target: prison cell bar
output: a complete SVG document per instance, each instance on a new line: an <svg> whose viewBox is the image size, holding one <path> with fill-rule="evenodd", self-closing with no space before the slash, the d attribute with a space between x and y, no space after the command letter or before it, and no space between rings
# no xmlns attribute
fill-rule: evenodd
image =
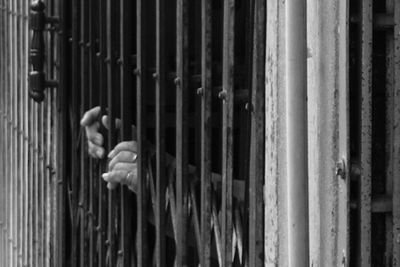
<svg viewBox="0 0 400 267"><path fill-rule="evenodd" d="M165 194L166 184L165 153L165 105L166 83L166 69L165 62L166 56L165 47L166 43L165 41L166 7L165 9L166 3L162 0L156 0L156 71L153 75L155 82L155 87L156 125L156 196L157 198L156 203L155 216L156 228L155 263L157 267L166 266L165 225Z"/></svg>
<svg viewBox="0 0 400 267"><path fill-rule="evenodd" d="M233 261L232 256L232 242L233 218L232 213L233 197L232 193L233 183L233 151L234 101L234 53L235 31L235 0L224 0L224 6L223 29L223 59L222 90L219 96L221 98L223 107L222 120L222 193L221 206L222 218L221 223L222 227L221 232L221 250L222 258L221 266L231 266Z"/></svg>
<svg viewBox="0 0 400 267"><path fill-rule="evenodd" d="M68 15L67 5L65 1L61 1L59 6L60 22L61 22L59 30L60 38L58 48L59 48L60 80L60 89L57 100L58 122L56 127L59 137L58 135L57 145L60 150L56 153L57 157L56 163L59 167L59 172L57 178L57 225L55 238L58 239L56 243L57 247L55 264L61 267L65 266L66 255L65 251L66 245L65 243L66 237L64 229L66 224L65 222L67 218L65 209L67 201L67 183L66 174L67 170L65 161L66 155L67 142L65 142L66 138L65 129L67 125L67 100L67 91L66 89L68 85L66 63L67 65L67 56L66 58L68 43L67 26L66 19Z"/></svg>
<svg viewBox="0 0 400 267"><path fill-rule="evenodd" d="M118 32L115 28L116 11L116 2L111 0L107 0L106 20L107 22L106 30L107 36L107 58L105 59L107 67L107 102L109 122L107 153L111 151L116 144L116 129L115 125L116 111L115 102L116 100L114 95L113 88L117 83L116 64L115 52L117 49L117 34ZM115 241L114 234L115 230L114 228L115 222L114 222L116 213L115 210L117 209L116 196L113 190L108 190L108 229L106 245L107 245L108 263L111 267L115 261ZM108 183L107 187L110 189L116 188L117 184L112 183Z"/></svg>
<svg viewBox="0 0 400 267"><path fill-rule="evenodd" d="M122 141L127 141L136 140L136 138L132 138L132 130L131 126L133 115L133 110L130 108L135 99L133 94L134 90L133 83L132 64L130 54L132 48L134 32L134 28L130 24L131 20L133 3L128 0L120 0L120 19L119 23L120 37L120 56L119 60L120 70L120 95L121 117L122 126L121 133L121 137ZM131 225L132 213L136 211L130 206L133 202L132 195L125 186L120 186L120 200L121 204L120 217L121 226L120 233L120 241L118 255L118 261L121 266L131 266L130 245L133 230Z"/></svg>
<svg viewBox="0 0 400 267"><path fill-rule="evenodd" d="M360 1L361 18L360 33L360 46L361 56L359 80L360 84L361 102L361 109L360 150L361 172L359 184L360 189L359 210L359 223L360 231L359 235L360 241L359 261L360 266L371 266L371 161L371 157L372 113L372 61L373 15L372 0Z"/></svg>
<svg viewBox="0 0 400 267"><path fill-rule="evenodd" d="M98 61L99 93L99 102L103 116L103 114L107 105L107 89L106 85L107 71L105 63L105 60L107 56L107 45L106 22L105 18L106 16L106 0L100 0L98 7L99 43ZM105 239L106 241L107 209L106 194L107 190L105 184L102 180L100 175L99 177L99 188L98 195L99 203L98 224L96 228L98 237L97 243L99 247L98 250L98 263L100 267L105 265L106 254ZM102 160L99 166L99 174L105 173L107 168L105 160ZM105 135L105 131L102 131L104 139L104 147L106 147L107 139Z"/></svg>
<svg viewBox="0 0 400 267"><path fill-rule="evenodd" d="M96 49L98 40L96 40L98 36L96 27L98 23L96 14L98 6L98 1L90 0L89 3L89 37L86 45L89 49L88 54L89 74L89 109L97 106L99 101L94 98L98 95L96 93L98 89L96 81L97 76ZM93 267L97 265L95 236L96 226L98 222L97 217L98 212L96 198L96 192L98 189L98 184L100 175L98 171L98 162L91 158L89 160L89 166L90 172L88 177L89 179L89 204L88 217L89 239L89 267Z"/></svg>
<svg viewBox="0 0 400 267"><path fill-rule="evenodd" d="M146 79L147 57L147 52L145 39L147 25L145 16L147 8L147 0L137 0L136 5L136 48L137 64L135 72L136 78L137 121L137 150L138 154L137 163L138 172L137 187L137 232L136 239L137 266L142 267L147 266L148 262L147 228L147 216L146 212L147 208L146 177L146 158L147 154L144 139L146 135L146 89L147 83Z"/></svg>
<svg viewBox="0 0 400 267"><path fill-rule="evenodd" d="M188 128L187 124L188 118L188 69L189 65L188 48L189 44L188 29L189 25L188 12L189 2L186 0L177 0L176 11L176 48L177 76L175 80L176 90L176 197L177 219L177 229L179 229L176 233L176 253L175 264L178 266L186 266L188 263L186 234L187 236L188 210L188 198L187 193L189 188L188 185ZM165 179L167 177L159 177Z"/></svg>
<svg viewBox="0 0 400 267"><path fill-rule="evenodd" d="M249 266L262 266L264 261L263 257L264 241L263 221L264 167L264 156L265 152L264 141L265 136L264 131L265 123L264 125L265 73L265 14L266 10L265 5L265 1L260 0L256 0L254 5L255 11L254 25L253 54L253 63L251 99L251 134L249 188Z"/></svg>
<svg viewBox="0 0 400 267"><path fill-rule="evenodd" d="M393 132L394 139L393 142L393 158L398 160L393 160L393 190L392 194L393 198L393 236L393 261L392 266L400 266L400 183L399 179L400 173L400 165L399 161L400 153L400 132L399 127L394 127ZM393 60L394 64L394 108L394 125L400 121L400 73L400 4L398 1L394 1L394 32L394 56Z"/></svg>
<svg viewBox="0 0 400 267"><path fill-rule="evenodd" d="M88 246L86 236L88 230L87 226L87 215L88 207L87 209L88 179L88 161L85 150L85 133L84 135L82 129L80 129L80 160L80 187L78 208L79 216L80 232L79 234L80 242L79 246L80 250L79 256L80 260L80 266L88 266ZM89 37L89 8L88 1L80 1L80 21L79 46L80 60L79 60L81 76L80 81L80 105L79 114L84 114L89 107L88 104L88 93L89 85L88 81L89 75L88 50L86 45Z"/></svg>
<svg viewBox="0 0 400 267"><path fill-rule="evenodd" d="M212 128L211 115L212 76L212 9L210 0L202 0L201 5L201 86L201 90L197 93L201 93L201 166L201 251L200 260L201 266L208 267L210 266L211 251L211 132Z"/></svg>
<svg viewBox="0 0 400 267"><path fill-rule="evenodd" d="M78 205L79 195L77 195L78 189L78 182L77 180L79 176L78 171L78 162L76 159L78 158L77 149L77 131L75 123L75 117L78 112L78 94L80 86L79 81L80 76L79 55L79 46L78 42L79 38L79 1L73 0L71 5L72 9L71 11L72 35L70 40L72 49L71 57L72 81L72 88L70 98L71 103L70 108L76 113L69 115L70 119L71 135L71 153L70 157L71 167L71 173L68 191L68 200L70 209L71 225L71 250L70 254L72 267L78 265L78 228L78 213L77 209Z"/></svg>
<svg viewBox="0 0 400 267"><path fill-rule="evenodd" d="M287 152L288 206L288 238L289 246L288 252L289 266L309 266L309 240L308 233L309 229L308 218L309 214L308 209L308 192L307 121L307 74L306 13L306 0L301 1L290 1L286 3L286 78L286 102Z"/></svg>

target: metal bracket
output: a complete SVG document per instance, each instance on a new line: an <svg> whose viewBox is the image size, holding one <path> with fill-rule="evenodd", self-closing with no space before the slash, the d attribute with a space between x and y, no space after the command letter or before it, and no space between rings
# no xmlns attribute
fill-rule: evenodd
<svg viewBox="0 0 400 267"><path fill-rule="evenodd" d="M44 99L44 92L45 88L53 88L58 86L58 81L50 80L45 80L44 66L45 48L43 32L44 32L46 24L59 24L59 18L55 17L47 17L45 13L45 4L40 0L33 2L30 6L30 30L33 32L29 51L29 60L32 67L29 73L29 94L32 99L37 102L42 102Z"/></svg>

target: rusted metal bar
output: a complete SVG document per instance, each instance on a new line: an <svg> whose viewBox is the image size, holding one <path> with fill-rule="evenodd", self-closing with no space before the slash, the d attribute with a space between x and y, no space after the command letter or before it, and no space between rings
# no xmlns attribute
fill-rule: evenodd
<svg viewBox="0 0 400 267"><path fill-rule="evenodd" d="M358 78L360 86L361 110L360 149L361 173L359 183L359 204L359 238L360 249L359 254L360 266L371 266L371 160L372 112L372 58L373 26L372 15L373 17L372 0L360 1L361 20L360 31L360 49L360 75Z"/></svg>
<svg viewBox="0 0 400 267"><path fill-rule="evenodd" d="M232 213L233 197L232 193L233 181L233 143L234 89L234 62L235 16L235 0L224 0L223 43L223 78L222 76L223 89L220 93L219 97L221 98L223 106L223 112L222 116L223 120L222 131L222 199L221 211L222 213L221 228L221 242L222 266L231 266L232 262L232 242L233 218Z"/></svg>
<svg viewBox="0 0 400 267"><path fill-rule="evenodd" d="M146 73L147 63L146 34L147 24L146 22L147 0L137 0L136 5L136 46L137 66L135 71L136 79L136 85L137 117L136 121L137 125L137 149L138 153L137 164L138 172L137 186L138 190L137 195L137 242L136 246L137 260L137 266L144 267L148 265L147 225L147 210L146 175L146 159L147 155L144 141L146 134L146 86L147 88Z"/></svg>
<svg viewBox="0 0 400 267"><path fill-rule="evenodd" d="M187 193L188 191L188 130L188 80L189 55L188 50L189 42L188 29L189 25L188 12L189 2L186 0L178 0L176 7L176 29L177 33L176 48L177 76L175 80L176 90L176 197L177 219L177 228L179 229L176 234L176 253L175 264L178 266L184 266L188 264L187 246L186 235L187 237L188 203ZM160 179L167 179L165 177L160 176Z"/></svg>
<svg viewBox="0 0 400 267"><path fill-rule="evenodd" d="M264 117L265 93L265 20L266 5L264 0L256 0L254 7L255 9L254 16L253 59L253 67L251 99L251 106L250 110L251 116L251 132L249 180L249 266L262 266L264 261L263 253L264 245L263 217L264 171L265 147L264 143L265 135L265 121Z"/></svg>
<svg viewBox="0 0 400 267"><path fill-rule="evenodd" d="M156 0L156 71L153 75L155 82L155 95L156 117L156 190L156 206L155 210L156 230L156 235L155 256L156 266L160 267L166 265L165 226L165 193L167 178L166 180L165 157L165 105L166 83L166 63L165 40L166 34L165 30L166 26L166 3L162 0Z"/></svg>
<svg viewBox="0 0 400 267"><path fill-rule="evenodd" d="M211 251L211 132L212 128L211 117L212 74L212 4L210 0L202 0L201 5L201 50L201 65L202 63L201 71L202 75L201 88L199 92L202 98L201 101L201 251L200 260L201 266L208 267L210 266Z"/></svg>
<svg viewBox="0 0 400 267"><path fill-rule="evenodd" d="M394 138L393 141L393 159L398 159L393 161L393 213L393 266L400 266L400 182L398 178L400 174L400 164L398 160L400 156L400 131L398 127L394 127L393 134ZM400 30L400 4L398 1L394 1L394 32L394 55L393 59L394 69L394 100L394 112L393 125L397 125L400 120L400 96L399 92L400 84L400 77L399 79L400 71L400 38L399 34Z"/></svg>
<svg viewBox="0 0 400 267"><path fill-rule="evenodd" d="M288 206L288 219L289 231L288 235L289 245L289 266L309 266L309 242L308 233L309 229L308 218L309 214L308 209L308 175L307 132L307 73L306 14L306 1L290 1L286 3L286 73L287 81L286 86L287 152Z"/></svg>

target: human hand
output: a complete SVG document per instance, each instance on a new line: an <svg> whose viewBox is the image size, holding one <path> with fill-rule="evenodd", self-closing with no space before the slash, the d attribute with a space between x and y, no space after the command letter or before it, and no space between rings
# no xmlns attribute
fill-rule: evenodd
<svg viewBox="0 0 400 267"><path fill-rule="evenodd" d="M106 188L114 189L118 183L127 185L131 189L135 191L136 186L137 182L137 165L136 161L137 157L137 143L134 141L127 141L119 143L108 155L109 160L110 159L108 167L108 172L102 174L102 178L108 183Z"/></svg>
<svg viewBox="0 0 400 267"><path fill-rule="evenodd" d="M101 108L98 106L87 111L83 116L80 122L81 126L85 127L86 136L88 140L88 152L92 157L100 159L104 157L105 151L104 146L103 148L104 138L99 131L101 124L100 126L99 118L101 114Z"/></svg>

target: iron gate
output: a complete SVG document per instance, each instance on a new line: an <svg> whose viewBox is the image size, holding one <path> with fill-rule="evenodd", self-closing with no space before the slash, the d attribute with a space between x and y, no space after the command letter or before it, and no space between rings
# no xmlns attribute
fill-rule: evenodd
<svg viewBox="0 0 400 267"><path fill-rule="evenodd" d="M68 158L67 175L68 209L66 218L71 218L66 227L71 235L66 237L66 258L70 265L90 265L129 266L134 263L140 266L199 265L247 265L254 266L262 264L263 244L263 174L264 75L265 1L171 1L116 1L106 0L81 2L77 0L64 3L62 16L66 58L64 64L67 75L63 81L68 105L67 133ZM98 162L88 158L85 152L85 138L78 123L81 115L90 108L99 104L112 122L117 117L122 119L122 127L118 132L112 125L107 134L107 151L111 150L119 141L138 139L138 182L135 206L134 197L124 186L110 192L100 180L100 174L106 171L107 162ZM166 166L166 152L176 156L173 168ZM148 152L150 142L155 146L154 156ZM189 164L198 166L195 172L189 172Z"/></svg>
<svg viewBox="0 0 400 267"><path fill-rule="evenodd" d="M171 1L97 1L35 1L31 4L4 0L2 4L2 60L2 94L2 149L8 156L1 161L4 172L2 199L8 203L2 207L2 255L7 255L3 262L11 265L42 266L128 266L211 265L261 265L263 260L263 198L264 83L265 1ZM138 182L136 195L123 186L109 191L100 176L107 168L107 162L89 158L86 149L86 137L78 122L85 111L97 105L113 120L118 117L123 121L119 131L112 125L106 134L108 152L121 140L138 140ZM173 166L166 166L167 154L174 155ZM30 79L29 95L40 104L28 99L27 82L28 72ZM154 153L148 153L152 143L155 148ZM28 34L28 12L30 21Z"/></svg>
<svg viewBox="0 0 400 267"><path fill-rule="evenodd" d="M286 1L240 0L197 1L127 0L58 0L36 1L0 0L0 204L0 266L231 266L286 265L287 248L285 172L285 127L285 77L284 22ZM311 202L309 227L311 264L351 266L398 265L400 249L399 228L398 104L399 2L392 0L381 1L361 0L323 2L308 0L308 79L310 200L317 195L318 203ZM102 129L107 152L121 141L136 140L138 152L138 176L135 193L123 185L109 190L100 175L107 171L108 161L89 158L84 130L79 124L82 115L94 106L100 106L103 115L121 119L121 128ZM332 162L341 152L346 156L337 162L332 181ZM320 17L331 9L338 13L333 16Z"/></svg>

